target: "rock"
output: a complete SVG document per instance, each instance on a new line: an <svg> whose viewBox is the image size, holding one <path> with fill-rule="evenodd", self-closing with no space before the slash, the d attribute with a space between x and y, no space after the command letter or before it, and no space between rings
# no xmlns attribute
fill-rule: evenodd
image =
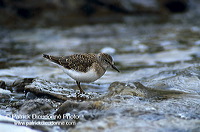
<svg viewBox="0 0 200 132"><path fill-rule="evenodd" d="M63 103L55 113L54 115L59 115L63 116L63 115L67 117L76 117L76 121L81 121L92 120L97 118L101 116L102 116L104 110L107 109L108 106L102 101L89 101L79 102L67 101Z"/></svg>
<svg viewBox="0 0 200 132"><path fill-rule="evenodd" d="M109 0L111 1L103 0L95 0L92 2L98 5L102 5L106 7L108 9L114 12L118 12L123 13L132 14L138 12L146 12L148 10L153 12L154 11L158 10L159 8L159 6L156 0L150 0L152 1L146 0L139 0L141 1L135 0L125 0L127 1L121 0L116 1L114 0ZM154 9L149 9L152 8Z"/></svg>
<svg viewBox="0 0 200 132"><path fill-rule="evenodd" d="M0 88L5 89L6 87L6 85L4 81L0 80Z"/></svg>
<svg viewBox="0 0 200 132"><path fill-rule="evenodd" d="M112 96L120 94L121 95L128 95L137 96L138 94L136 90L135 91L135 87L132 87L128 85L125 83L118 82L114 82L109 86L108 90L109 88L109 91L108 96Z"/></svg>
<svg viewBox="0 0 200 132"><path fill-rule="evenodd" d="M30 92L27 92L26 95L26 99L36 99L37 97L34 93Z"/></svg>
<svg viewBox="0 0 200 132"><path fill-rule="evenodd" d="M179 91L172 90L168 90L158 89L146 87L139 82L135 82L132 84L128 84L119 82L115 82L111 84L109 88L109 92L104 98L108 96L109 97L117 95L129 95L142 97L147 98L165 98L169 98L175 96L179 96L187 93Z"/></svg>
<svg viewBox="0 0 200 132"><path fill-rule="evenodd" d="M19 79L15 81L12 85L12 86L14 90L14 91L18 92L22 92L23 94L25 86L31 83L32 83L32 82L34 78L25 78L23 79Z"/></svg>
<svg viewBox="0 0 200 132"><path fill-rule="evenodd" d="M55 83L46 81L44 80L38 79L34 79L33 83L32 83L29 85L25 86L25 91L27 92L31 92L35 94L35 95L39 97L43 96L47 96L49 98L64 100L64 101L69 100L83 100L90 99L98 97L98 94L94 93L79 94L74 90L69 87L62 87L62 86Z"/></svg>
<svg viewBox="0 0 200 132"><path fill-rule="evenodd" d="M12 93L8 90L7 90L0 88L0 94L10 95Z"/></svg>
<svg viewBox="0 0 200 132"><path fill-rule="evenodd" d="M137 90L139 90L142 94L143 92L143 97L148 98L153 98L157 99L155 98L162 99L160 98L164 99L171 98L175 96L180 96L186 94L185 92L178 91L172 90L168 90L158 89L146 87L142 84L139 82L134 82L135 87L136 85Z"/></svg>
<svg viewBox="0 0 200 132"><path fill-rule="evenodd" d="M93 110L91 109L101 110L105 109L105 106L103 102L101 101L89 101L85 102L87 101L81 102L67 101L63 103L56 112L55 115L63 114L68 113L78 114L78 112L85 110Z"/></svg>
<svg viewBox="0 0 200 132"><path fill-rule="evenodd" d="M175 90L176 91L189 94L193 93L198 94L200 93L199 86L200 88L200 74L199 69L200 69L198 65L196 67L194 64L194 66L181 69L180 69L165 71L159 73L154 76L149 77L148 79L145 79L141 82L147 87L151 87L151 88L164 90L171 91Z"/></svg>
<svg viewBox="0 0 200 132"><path fill-rule="evenodd" d="M5 102L9 102L11 97L11 92L8 90L7 90L0 88L0 101L1 103Z"/></svg>
<svg viewBox="0 0 200 132"><path fill-rule="evenodd" d="M25 86L25 91L27 92L31 92L38 96L45 96L45 95L50 97L59 99L64 100L72 99L76 98L76 95L74 90L69 88L65 88L55 83L46 81L44 80L38 79L34 79L33 83L32 83L29 85Z"/></svg>
<svg viewBox="0 0 200 132"><path fill-rule="evenodd" d="M57 115L61 114L61 115L66 113L73 112L73 111L76 112L82 110L88 109L89 105L89 103L85 102L77 102L71 101L67 101L63 103L56 112L55 115Z"/></svg>
<svg viewBox="0 0 200 132"><path fill-rule="evenodd" d="M161 8L167 9L169 12L174 13L186 12L188 10L189 6L189 0L157 0L158 2L161 6Z"/></svg>
<svg viewBox="0 0 200 132"><path fill-rule="evenodd" d="M53 102L51 100L47 99L37 99L33 100L25 101L21 107L19 109L18 114L25 114L23 115L29 114L29 115L33 114L37 114L42 115L49 114L50 112L53 108Z"/></svg>

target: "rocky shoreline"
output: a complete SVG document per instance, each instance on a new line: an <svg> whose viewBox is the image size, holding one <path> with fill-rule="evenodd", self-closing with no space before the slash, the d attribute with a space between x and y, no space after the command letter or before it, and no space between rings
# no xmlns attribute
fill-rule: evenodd
<svg viewBox="0 0 200 132"><path fill-rule="evenodd" d="M8 87L5 82L1 81L2 86L6 86L1 90L1 94L5 100L1 100L1 103L9 102L6 109L11 112L4 112L5 115L1 115L0 124L4 128L8 130L14 125L17 126L15 131L19 131L22 129L29 129L29 131L45 131L54 130L57 125L60 130L77 131L85 131L108 130L121 130L125 127L129 126L129 130L131 131L137 128L137 130L143 131L150 127L151 123L148 121L154 121L154 125L173 120L172 122L153 128L149 131L158 130L162 130L167 131L168 129L181 130L176 124L180 120L182 121L187 120L187 122L182 129L189 130L196 130L200 127L194 125L199 122L199 117L196 115L200 115L198 109L200 104L191 98L194 96L199 96L199 94L195 95L187 92L166 89L169 84L165 83L166 88L162 89L154 87L164 85L157 80L158 84L151 84L152 88L145 86L139 82L130 83L114 82L108 87L108 92L104 94L91 93L91 92L78 96L75 90L68 87L59 86L58 84L40 79L25 78L20 81L14 81L13 86L20 86L20 90L16 90L12 93L5 89ZM24 93L22 97L19 101L12 101L12 97L15 92L20 92ZM139 123L145 122L147 126L139 128L137 127L137 123L133 123L134 120ZM127 121L132 122L134 126L130 126L126 123ZM193 126L187 126L189 121ZM187 110L190 106L190 115ZM88 123L90 122L95 125L95 127ZM165 125L171 125L170 129ZM163 103L168 106L162 107ZM124 127L120 125L122 124L126 125ZM170 112L168 109L170 105ZM170 78L166 79L170 81Z"/></svg>

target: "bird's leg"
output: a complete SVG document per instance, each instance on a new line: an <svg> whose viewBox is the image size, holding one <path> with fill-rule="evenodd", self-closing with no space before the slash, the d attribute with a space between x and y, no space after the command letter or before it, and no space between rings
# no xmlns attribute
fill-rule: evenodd
<svg viewBox="0 0 200 132"><path fill-rule="evenodd" d="M76 82L81 94L84 94L85 93L83 89L81 88L80 83L81 82L76 81Z"/></svg>

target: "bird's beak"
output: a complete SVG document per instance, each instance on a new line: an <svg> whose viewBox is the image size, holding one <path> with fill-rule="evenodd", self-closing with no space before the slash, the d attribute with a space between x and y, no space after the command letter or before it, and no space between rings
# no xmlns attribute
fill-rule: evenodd
<svg viewBox="0 0 200 132"><path fill-rule="evenodd" d="M112 68L119 72L120 72L117 68L116 66L112 65L111 66Z"/></svg>

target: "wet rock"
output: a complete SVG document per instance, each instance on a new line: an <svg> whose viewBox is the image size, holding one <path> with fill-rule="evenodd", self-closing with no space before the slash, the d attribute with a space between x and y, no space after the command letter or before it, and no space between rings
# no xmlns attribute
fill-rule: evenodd
<svg viewBox="0 0 200 132"><path fill-rule="evenodd" d="M0 88L5 89L6 87L5 81L1 80L0 81Z"/></svg>
<svg viewBox="0 0 200 132"><path fill-rule="evenodd" d="M144 97L149 98L154 98L163 99L177 96L181 96L182 95L187 93L185 93L180 91L170 90L157 89L153 88L146 87L139 82L135 82L134 84L141 93L143 93Z"/></svg>
<svg viewBox="0 0 200 132"><path fill-rule="evenodd" d="M59 116L57 115L63 116L63 115L67 117L76 117L76 122L84 122L88 120L94 120L102 116L103 116L104 112L103 111L107 109L109 106L105 103L102 101L89 101L79 102L67 101L63 103L56 112L55 115Z"/></svg>
<svg viewBox="0 0 200 132"><path fill-rule="evenodd" d="M76 95L74 90L69 88L70 87L67 87L65 88L55 83L46 81L44 80L38 79L34 79L33 83L32 83L29 85L25 86L25 91L27 92L31 92L38 96L45 96L45 95L50 97L60 99L62 100L75 99Z"/></svg>
<svg viewBox="0 0 200 132"><path fill-rule="evenodd" d="M121 0L117 1L113 0L109 1L103 0L94 0L93 3L99 5L104 6L110 10L114 12L121 13L125 13L129 14L138 12L143 13L141 12L146 12L148 10L151 12L153 12L157 10L159 10L159 5L157 1L155 0L150 1L146 0L139 0L141 1L135 0L129 0L125 1ZM152 10L148 8L153 8Z"/></svg>
<svg viewBox="0 0 200 132"><path fill-rule="evenodd" d="M25 78L23 79L19 79L14 82L12 86L14 90L14 91L19 92L24 92L24 90L25 86L31 83L32 83L32 82L34 78Z"/></svg>
<svg viewBox="0 0 200 132"><path fill-rule="evenodd" d="M187 93L200 93L199 86L200 88L200 81L199 74L200 76L199 70L199 66L193 66L191 67L184 68L182 69L172 70L161 72L155 75L148 78L148 80L143 80L142 82L145 86L150 87L152 87L156 89L160 89L167 90L169 91L174 90Z"/></svg>
<svg viewBox="0 0 200 132"><path fill-rule="evenodd" d="M22 101L18 101L11 104L11 106L17 108L18 109L24 104L24 100Z"/></svg>
<svg viewBox="0 0 200 132"><path fill-rule="evenodd" d="M103 102L101 101L89 101L85 102L87 101L81 102L67 101L63 103L56 112L55 115L63 114L68 113L78 114L78 112L85 110L92 110L96 109L97 110L101 110L105 109L105 106Z"/></svg>
<svg viewBox="0 0 200 132"><path fill-rule="evenodd" d="M129 95L136 96L137 94L135 90L134 91L134 87L133 87L126 85L126 83L117 82L113 82L109 87L108 90L109 88L109 93L108 94L109 96L113 96L118 94L125 95Z"/></svg>
<svg viewBox="0 0 200 132"><path fill-rule="evenodd" d="M48 99L49 98L64 100L85 100L94 98L98 97L98 94L90 92L90 93L83 94L75 93L77 92L69 87L64 87L58 84L39 79L34 79L33 83L32 83L29 85L25 86L25 91L27 92L31 92L35 94L35 95L39 97L44 97L45 95Z"/></svg>
<svg viewBox="0 0 200 132"><path fill-rule="evenodd" d="M27 114L31 115L32 114L37 114L42 115L49 114L52 109L54 108L53 104L54 104L51 100L47 99L37 99L33 100L25 101L19 109L18 112L18 114L25 114L23 115Z"/></svg>
<svg viewBox="0 0 200 132"><path fill-rule="evenodd" d="M128 84L119 82L115 82L111 84L109 88L109 93L105 96L112 97L110 96L121 95L129 95L142 97L147 98L166 98L176 96L178 96L182 94L186 94L183 92L172 90L167 90L157 89L146 87L139 82L135 82L132 84Z"/></svg>
<svg viewBox="0 0 200 132"><path fill-rule="evenodd" d="M12 93L8 90L7 90L0 88L0 102L4 103L2 102L6 103L4 102L9 102L11 97L12 97L11 94Z"/></svg>
<svg viewBox="0 0 200 132"><path fill-rule="evenodd" d="M33 93L31 92L27 92L26 95L26 99L34 99L38 97Z"/></svg>
<svg viewBox="0 0 200 132"><path fill-rule="evenodd" d="M63 103L56 112L55 115L57 115L61 114L61 115L72 111L74 109L78 109L76 108L81 107L85 108L88 106L85 105L87 103L84 103L84 105L81 106L80 107L80 103L77 102L67 101Z"/></svg>

